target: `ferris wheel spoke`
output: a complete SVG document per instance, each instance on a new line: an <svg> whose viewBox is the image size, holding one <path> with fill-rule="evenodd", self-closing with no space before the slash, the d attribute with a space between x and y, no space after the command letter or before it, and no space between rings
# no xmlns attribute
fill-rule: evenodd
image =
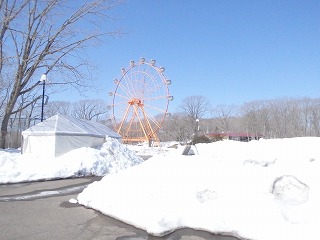
<svg viewBox="0 0 320 240"><path fill-rule="evenodd" d="M124 96L123 92L119 93L120 92L115 92L114 95L115 97L119 97L121 99L126 99L127 100L131 98L130 96L125 94Z"/></svg>
<svg viewBox="0 0 320 240"><path fill-rule="evenodd" d="M130 96L132 94L132 90L131 87L126 78L126 75L123 75L119 82L120 89L126 93L126 95Z"/></svg>
<svg viewBox="0 0 320 240"><path fill-rule="evenodd" d="M163 109L149 105L147 105L145 104L144 106L150 109L155 110L161 113L166 113L167 109Z"/></svg>
<svg viewBox="0 0 320 240"><path fill-rule="evenodd" d="M159 75L160 74L156 71L158 70L154 70L157 72L153 74L152 74L148 72L147 74L150 79L151 79L153 84L155 84L156 80Z"/></svg>
<svg viewBox="0 0 320 240"><path fill-rule="evenodd" d="M157 92L157 91L163 89L161 88L166 88L166 86L162 81L162 80L161 78L161 82L155 82L152 87L151 86L148 90L148 93L152 93Z"/></svg>
<svg viewBox="0 0 320 240"><path fill-rule="evenodd" d="M115 95L122 98L130 98L130 93L122 84L120 85L119 83L117 91L113 94Z"/></svg>
<svg viewBox="0 0 320 240"><path fill-rule="evenodd" d="M156 79L149 73L147 73L143 75L143 80L140 80L142 85L142 89L144 89L143 94L145 96L155 93L156 93L156 91L161 89L162 85L158 83L154 83L156 82ZM149 78L149 81L145 81L146 76L147 77ZM151 82L152 84L149 83Z"/></svg>
<svg viewBox="0 0 320 240"><path fill-rule="evenodd" d="M139 66L137 71L133 73L134 77L133 80L134 78L134 84L135 82L134 89L135 95L137 96L141 90L139 90L144 88L141 88L140 83L141 74L140 70L140 66Z"/></svg>
<svg viewBox="0 0 320 240"><path fill-rule="evenodd" d="M149 101L158 100L166 99L167 100L169 96L165 95L161 96L156 96L148 98L145 98L145 101Z"/></svg>
<svg viewBox="0 0 320 240"><path fill-rule="evenodd" d="M126 81L124 85L122 82L121 80L118 84L118 88L120 87L121 90L130 98L130 97L132 93L131 89L130 91L130 86L128 86L127 82L126 84Z"/></svg>
<svg viewBox="0 0 320 240"><path fill-rule="evenodd" d="M135 78L136 88L137 88L135 92L136 94L136 96L140 96L141 99L144 94L144 90L146 87L146 78L145 74L141 73L143 72L139 72L135 74Z"/></svg>
<svg viewBox="0 0 320 240"><path fill-rule="evenodd" d="M120 105L120 104L124 106L126 106L128 104L129 100L127 97L122 97L117 94L116 93L115 97L120 96L115 100L117 101L113 101L112 107L114 105Z"/></svg>
<svg viewBox="0 0 320 240"><path fill-rule="evenodd" d="M155 86L152 88L148 89L147 94L150 94L148 95L152 94L156 94L161 88L161 86Z"/></svg>
<svg viewBox="0 0 320 240"><path fill-rule="evenodd" d="M149 66L148 71L146 71L148 75L149 75L151 79L156 79L156 76L159 74L157 69L155 67L151 66Z"/></svg>
<svg viewBox="0 0 320 240"><path fill-rule="evenodd" d="M117 93L118 94L113 95L116 97L117 97L117 101L114 103L125 103L125 104L129 102L130 100L130 98L126 96L121 95Z"/></svg>
<svg viewBox="0 0 320 240"><path fill-rule="evenodd" d="M137 88L137 79L135 71L135 67L132 67L130 70L130 79L129 76L126 76L126 80L130 86L132 95L135 96L136 96L137 92L139 88Z"/></svg>
<svg viewBox="0 0 320 240"><path fill-rule="evenodd" d="M126 85L130 90L131 96L133 95L134 97L135 93L135 90L132 79L132 69L129 70L130 72L131 77L129 78L130 77L126 74L125 76L124 74L124 78Z"/></svg>

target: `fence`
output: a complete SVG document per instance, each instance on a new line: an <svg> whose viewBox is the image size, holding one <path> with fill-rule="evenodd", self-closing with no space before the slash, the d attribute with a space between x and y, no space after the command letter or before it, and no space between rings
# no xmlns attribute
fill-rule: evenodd
<svg viewBox="0 0 320 240"><path fill-rule="evenodd" d="M9 120L7 136L6 137L6 148L17 148L21 147L21 132L30 127L30 123L29 119L25 118L10 118ZM0 118L1 123L2 122L2 118Z"/></svg>

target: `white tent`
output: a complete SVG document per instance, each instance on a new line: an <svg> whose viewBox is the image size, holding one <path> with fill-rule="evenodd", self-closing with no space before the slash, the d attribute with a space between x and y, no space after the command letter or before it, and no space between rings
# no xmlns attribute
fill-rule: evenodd
<svg viewBox="0 0 320 240"><path fill-rule="evenodd" d="M82 119L77 119L61 115L56 115L22 132L22 143L21 152L24 153L37 153L35 154L51 157L57 157L71 150L82 147L95 147L101 145L106 141L106 137L110 137L115 138L121 141L121 136L103 124Z"/></svg>

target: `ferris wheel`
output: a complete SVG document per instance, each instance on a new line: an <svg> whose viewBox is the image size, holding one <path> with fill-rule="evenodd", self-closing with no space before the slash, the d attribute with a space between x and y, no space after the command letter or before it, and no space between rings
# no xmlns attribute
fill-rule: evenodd
<svg viewBox="0 0 320 240"><path fill-rule="evenodd" d="M152 141L159 142L158 134L168 110L169 102L174 99L169 93L169 85L171 84L171 80L167 79L164 74L165 68L156 66L156 61L152 59L149 63L143 58L141 58L138 63L132 60L127 68L122 68L120 78L114 80L115 90L108 95L112 97L112 119L115 130L122 136L123 143L134 143L148 141Z"/></svg>

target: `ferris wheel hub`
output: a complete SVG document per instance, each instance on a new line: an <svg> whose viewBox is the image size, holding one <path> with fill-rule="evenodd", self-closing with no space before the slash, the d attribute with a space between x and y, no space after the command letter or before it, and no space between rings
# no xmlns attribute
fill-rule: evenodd
<svg viewBox="0 0 320 240"><path fill-rule="evenodd" d="M140 100L136 98L132 98L129 102L128 100L128 104L131 105L139 105L137 106L142 107L144 105L141 100Z"/></svg>

